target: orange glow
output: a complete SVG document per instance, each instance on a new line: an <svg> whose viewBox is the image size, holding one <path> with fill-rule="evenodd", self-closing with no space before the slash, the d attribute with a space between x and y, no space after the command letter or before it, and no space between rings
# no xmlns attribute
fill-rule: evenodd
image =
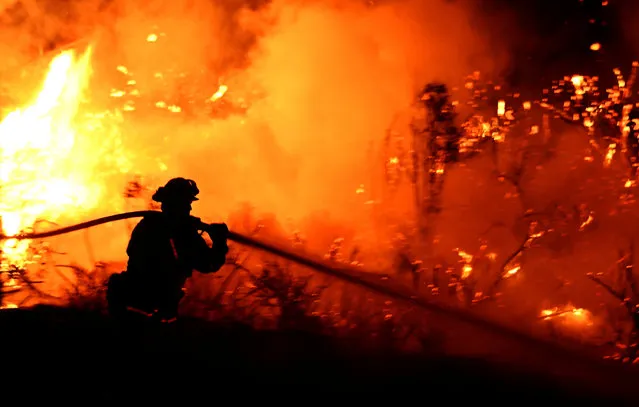
<svg viewBox="0 0 639 407"><path fill-rule="evenodd" d="M417 92L433 79L452 84L475 70L474 79L502 71L498 56L488 58L499 45L486 40L472 23L476 15L447 3L410 1L376 7L359 5L334 7L317 2L277 1L258 12L248 9L228 11L226 2L164 2L153 13L134 2L128 2L82 38L85 42L41 57L29 78L12 77L20 91L9 112L0 116L0 212L3 233L10 234L52 226L39 220L66 225L100 215L147 208L151 191L174 175L196 179L202 199L194 204L194 214L208 221L225 221L245 202L276 220L286 234L300 229L312 236L307 251L323 254L335 240L361 248L362 263L373 269L390 270L392 259L387 246L388 226L414 218L416 209L407 188L387 193L380 175L382 167L392 166L409 179L410 156L408 112ZM69 254L63 260L92 268L96 261L124 262L131 224L116 224L50 240L53 247ZM490 139L505 145L507 134L500 128L521 105L526 112L536 109L537 102L501 99L469 129L479 139ZM440 251L449 255L453 246L472 247L472 243L457 241L487 229L459 213L442 221L443 229L459 227L459 233L444 231ZM505 191L491 187L469 201L480 219L511 217L491 210L510 203L499 199ZM2 248L4 268L35 266L38 258L26 255L32 241L5 241ZM445 189L447 205L464 206L469 180L453 172ZM460 250L460 279L482 280L482 259ZM492 246L490 275L512 249L506 241ZM521 283L528 273L512 261L503 273L508 285ZM390 127L399 133L400 146L384 155L384 139ZM143 185L141 197L124 198L126 183L139 177ZM587 77L568 77L580 95L590 88ZM530 122L530 135L544 134L539 122ZM481 83L467 82L465 89L476 91ZM450 167L438 166L433 171L443 174ZM564 319L584 317L577 311ZM483 182L473 178L471 188ZM475 291L476 298L489 289Z"/></svg>
<svg viewBox="0 0 639 407"><path fill-rule="evenodd" d="M455 249L458 255L463 263L461 273L461 279L464 280L470 277L473 271L473 264L474 256L460 249Z"/></svg>
<svg viewBox="0 0 639 407"><path fill-rule="evenodd" d="M507 278L513 276L518 273L521 269L521 267L519 264L508 269L505 273L504 278Z"/></svg>
<svg viewBox="0 0 639 407"><path fill-rule="evenodd" d="M542 310L540 316L545 320L557 320L562 325L566 327L578 330L594 326L592 314L588 310L581 308L577 308L569 304L562 307L556 307L552 309L548 309Z"/></svg>
<svg viewBox="0 0 639 407"><path fill-rule="evenodd" d="M215 101L223 97L226 92L228 89L229 88L225 85L220 85L220 86L216 92L212 95L210 99L211 101Z"/></svg>
<svg viewBox="0 0 639 407"><path fill-rule="evenodd" d="M332 3L277 1L259 10L207 2L165 2L152 12L141 5L119 2L105 12L89 10L77 13L87 27L56 27L77 37L67 51L57 50L36 58L26 36L4 48L3 70L16 70L24 61L35 60L27 76L17 74L9 79L17 92L0 116L0 175L3 188L0 203L3 233L11 234L52 227L50 222L67 225L96 216L147 207L149 192L174 175L194 178L201 188L201 199L194 207L195 214L209 220L222 220L246 201L262 212L270 213L292 230L319 214L327 221L344 223L344 228L362 244L377 245L367 203L380 202L379 181L370 177L377 169L389 163L404 167L406 159L395 154L379 162L370 160L381 152L381 141L397 113L406 111L416 91L432 80L456 81L473 71L491 74L499 58L470 63L470 55L492 53L496 45L477 35L468 23L474 13L446 3L429 1L428 7L413 1L373 7L358 5L335 7ZM69 260L91 268L96 260L125 261L125 247L130 231L124 223L88 231L93 247L88 251L83 236L71 235L54 239L53 246L68 253ZM2 251L4 268L27 267L29 242L4 241ZM122 196L128 182L139 176L144 184L143 197L130 199ZM438 31L452 25L457 35L440 40ZM494 131L490 123L481 123L479 131L484 135ZM408 200L397 211L410 214L413 209ZM446 16L446 23L432 11L436 7ZM427 49L417 44L437 38ZM313 231L319 238L334 232ZM408 125L400 124L402 135L408 134ZM468 56L456 50L468 48Z"/></svg>
<svg viewBox="0 0 639 407"><path fill-rule="evenodd" d="M498 100L497 115L500 116L504 116L505 112L505 101L501 100L499 102Z"/></svg>

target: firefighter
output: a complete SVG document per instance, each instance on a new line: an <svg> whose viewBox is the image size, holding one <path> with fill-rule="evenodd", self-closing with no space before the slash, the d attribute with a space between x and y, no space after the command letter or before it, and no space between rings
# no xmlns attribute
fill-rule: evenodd
<svg viewBox="0 0 639 407"><path fill-rule="evenodd" d="M124 317L128 319L134 315L143 315L159 321L173 321L177 316L178 305L184 294L183 286L194 270L204 273L215 273L224 265L228 251L227 240L228 228L224 223L205 225L197 218L190 215L192 202L197 201L199 192L195 181L183 178L174 178L158 189L151 199L161 204L161 212L146 215L134 228L127 248L128 262L126 271L112 276L108 282L107 297L110 314L117 318ZM205 231L213 243L209 246L199 231Z"/></svg>

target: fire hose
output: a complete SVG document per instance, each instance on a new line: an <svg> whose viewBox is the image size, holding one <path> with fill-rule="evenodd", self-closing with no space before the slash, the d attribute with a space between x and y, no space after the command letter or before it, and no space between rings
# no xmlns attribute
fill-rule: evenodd
<svg viewBox="0 0 639 407"><path fill-rule="evenodd" d="M412 291L397 283L393 283L388 277L375 273L367 272L352 266L337 264L299 250L294 251L275 244L256 239L233 231L229 231L227 238L235 243L257 249L301 265L330 276L404 303L472 325L481 329L516 341L523 344L529 348L533 348L562 359L571 363L589 361L601 365L603 361L595 360L581 351L577 351L546 339L537 337L470 312L443 304L433 302L417 296ZM158 214L158 211L136 211L117 214L95 219L74 225L43 232L26 233L12 236L0 236L0 239L8 239L31 240L53 237L117 221ZM202 223L201 230L205 229L208 224ZM605 367L612 367L605 362Z"/></svg>

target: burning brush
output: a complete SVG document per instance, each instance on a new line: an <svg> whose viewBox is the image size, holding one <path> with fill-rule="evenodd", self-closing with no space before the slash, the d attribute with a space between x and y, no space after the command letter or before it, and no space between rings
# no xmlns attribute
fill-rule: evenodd
<svg viewBox="0 0 639 407"><path fill-rule="evenodd" d="M410 126L410 137L396 129L389 129L385 141L386 150L394 150L394 155L387 158L385 169L387 183L394 191L403 180L409 181L412 185L418 217L441 210L440 198L446 175L446 166L472 158L489 146L496 172L502 180L508 180L517 188L518 194L522 196L520 183L527 156L524 151L520 164L509 173L505 174L498 169L498 150L513 126L529 118L532 102L518 102L519 94L510 95L514 101L507 102L500 86L482 80L480 73L476 72L466 78L465 88L468 92L468 100L464 103L472 108L472 113L458 125L457 101L452 101L448 86L440 83L429 83L421 92L414 107L412 120ZM549 138L549 129L548 118L544 116L543 134L539 126L531 126L531 134L541 133L545 141ZM510 270L520 270L520 265L506 264L497 281L517 273ZM455 287L466 279L453 274L451 276ZM515 258L519 257L526 246L516 253ZM410 139L410 148L406 148L406 139ZM475 300L473 293L471 300Z"/></svg>
<svg viewBox="0 0 639 407"><path fill-rule="evenodd" d="M587 341L595 334L595 325L594 318L591 312L585 309L575 307L568 303L567 305L550 309L546 309L541 312L539 319L545 322L553 337L567 337Z"/></svg>
<svg viewBox="0 0 639 407"><path fill-rule="evenodd" d="M95 209L105 197L104 182L96 182L107 169L117 169L118 180L129 179L130 159L122 150L102 156L120 157L118 161L99 166L89 165L88 160L72 160L73 157L90 156L97 147L76 138L78 105L88 73L89 49L86 54L63 53L52 61L49 73L37 101L10 114L0 124L0 149L3 155L0 168L5 197L0 204L3 234L12 235L27 231L41 218L57 221L70 212ZM469 93L467 104L473 112L461 121L448 85L440 83L428 83L416 97L410 129L390 129L385 140L388 150L395 150L385 157L386 182L394 188L403 181L412 184L419 217L435 216L442 208L441 198L448 166L472 157L489 145L497 169L498 150L515 124L528 118L532 103L506 99L499 86L483 81L478 71L467 78L465 88ZM605 101L599 92L596 78L577 76L560 81L542 104L547 107L564 98L558 110L571 120L582 122L594 140L603 140L607 146L606 160L611 161L617 151L627 152L633 180L639 151L639 110L627 107L632 99L630 90L634 84L637 65L633 65L633 72L627 82L622 78ZM194 93L186 89L171 95L145 95L138 89L138 82L180 80L180 72L157 72L150 78L142 78L140 73L121 65L117 67L122 83L110 90L113 114L97 114L82 120L83 129L89 131L144 107L173 114L203 112L217 118L245 112L248 107L247 101L233 94L234 87L220 78L214 88L203 88ZM459 262L449 269L440 263L433 268L432 287L438 289L446 276L456 298L468 306L494 295L501 281L520 275L524 253L555 227L549 223L526 219L529 228L521 245L497 268L494 264L497 255L490 252L486 241L482 239L473 255L458 249ZM27 251L35 245L29 240L5 240L2 247L5 293L21 285L18 273L41 259ZM282 303L297 306L298 291L292 290L289 275L274 267L258 282ZM419 288L428 266L416 253L406 250L398 261L399 267L411 273L414 288ZM333 241L326 260L360 265L356 253L342 257L343 240ZM500 174L520 191L522 172L528 156L522 153L522 158L511 174ZM579 220L578 230L584 230L594 223L593 212L580 206L575 218ZM130 201L143 196L145 188L140 179L129 184L124 198ZM547 116L541 126L530 126L530 135L539 134L548 139L549 129ZM576 312L574 308L569 312L544 316L547 320L580 316L585 310ZM150 34L145 40L152 45L162 41L163 35L159 32Z"/></svg>
<svg viewBox="0 0 639 407"><path fill-rule="evenodd" d="M441 211L441 194L446 174L446 166L464 159L470 158L481 151L486 143L491 143L494 160L496 165L498 144L503 142L510 127L517 122L512 108L507 109L504 101L500 101L496 116L492 117L486 115L487 88L481 88L480 74L476 71L465 87L471 91L469 104L477 111L458 124L457 101L452 101L448 85L440 83L429 83L421 90L413 106L409 132L391 127L388 129L384 143L387 153L385 167L386 182L394 191L404 179L413 185L416 207L421 214Z"/></svg>
<svg viewBox="0 0 639 407"><path fill-rule="evenodd" d="M631 243L630 248L620 250L618 260L607 274L613 274L613 284L606 283L602 278L605 273L589 273L587 276L619 301L620 306L627 312L627 316L632 327L625 340L621 338L621 335L618 330L617 342L622 344L626 352L626 357L632 360L639 359L639 353L637 353L637 346L639 339L639 285L634 274L634 244Z"/></svg>
<svg viewBox="0 0 639 407"><path fill-rule="evenodd" d="M639 66L639 62L634 62L627 81L619 69L614 69L617 84L610 89L602 90L599 86L599 78L580 75L574 75L554 82L551 91L546 89L540 105L560 115L565 121L582 125L589 135L592 148L599 153L602 158L604 166L610 166L617 152L623 154L627 163L628 179L626 187L632 186L636 183L637 169L639 162L639 105L633 92Z"/></svg>

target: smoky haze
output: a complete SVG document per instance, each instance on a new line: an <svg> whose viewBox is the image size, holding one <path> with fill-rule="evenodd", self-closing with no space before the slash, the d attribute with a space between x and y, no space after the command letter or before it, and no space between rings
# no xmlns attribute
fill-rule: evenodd
<svg viewBox="0 0 639 407"><path fill-rule="evenodd" d="M431 1L386 1L370 7L366 2L296 1L283 0L248 4L240 2L67 2L68 13L45 2L6 3L4 15L7 28L2 33L5 72L19 66L56 47L79 40L94 44L93 75L90 93L93 104L103 104L109 91L127 81L115 68L124 65L135 79L138 92L149 100L183 103L187 112L188 100L209 98L222 83L228 86L228 98L234 102L246 101L250 107L245 115L213 120L196 115L159 115L151 104L138 103L135 115L127 116L121 126L124 148L131 153L130 172L141 174L151 189L177 175L195 178L200 187L202 200L195 205L196 214L209 219L225 219L243 203L251 203L261 213L271 213L288 232L303 225L314 225L312 233L326 242L339 233L373 244L370 207L364 202L378 198L370 187L380 179L380 143L396 113L407 110L419 88L433 80L459 84L466 74L479 70L487 77L498 77L508 66L505 40L496 41L503 27L500 13L484 17L479 9L463 2ZM114 240L109 256L122 259L127 233ZM119 195L126 182L108 184L112 194ZM155 161L162 161L169 170L162 172ZM148 43L147 36L157 34L157 41ZM112 214L114 206L100 211ZM364 194L355 194L363 184Z"/></svg>
<svg viewBox="0 0 639 407"><path fill-rule="evenodd" d="M462 4L439 1L391 1L372 7L360 2L276 1L254 8L205 2L182 3L158 2L144 8L129 4L112 4L113 21L105 23L95 57L96 77L115 79L107 69L124 64L136 77L140 94L175 95L192 92L204 98L214 93L220 83L227 84L230 100L246 99L250 106L246 116L211 121L207 119L161 119L140 107L136 121L126 139L132 149L148 149L168 135L170 142L153 150L164 157L169 169L165 177L184 174L198 180L204 198L195 206L198 213L222 219L245 201L261 212L273 213L282 224L295 228L307 217L323 216L329 224L338 223L369 237L370 209L363 203L375 198L369 188L380 165L380 143L395 114L408 108L420 87L432 80L454 83L476 69L489 76L497 76L508 63L499 45L482 28L476 10ZM153 72L190 72L189 79L154 81ZM164 33L151 45L145 40L150 32ZM365 194L354 193L363 183ZM153 182L162 182L162 177L153 177Z"/></svg>

